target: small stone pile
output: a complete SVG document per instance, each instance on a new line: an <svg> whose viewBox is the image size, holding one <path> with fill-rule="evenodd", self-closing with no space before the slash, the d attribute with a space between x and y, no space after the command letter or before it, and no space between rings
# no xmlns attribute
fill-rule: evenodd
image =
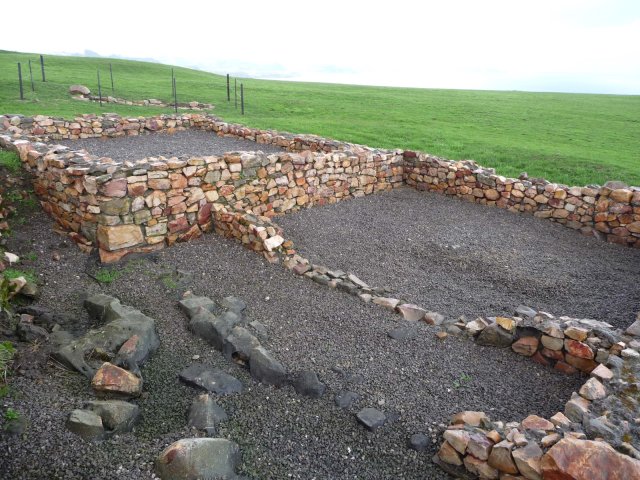
<svg viewBox="0 0 640 480"><path fill-rule="evenodd" d="M284 255L294 255L293 242L284 239L282 229L267 217L238 212L230 212L221 205L217 203L213 216L216 233L229 238L234 238L241 242L248 249L262 253L268 261L275 263Z"/></svg>
<svg viewBox="0 0 640 480"><path fill-rule="evenodd" d="M134 106L174 107L174 103L167 103L157 99L133 100L128 100L111 96L103 96L101 97L93 95L88 87L81 85L73 85L69 87L69 92L74 100L98 102ZM208 104L195 101L178 103L178 109L199 110L210 110L214 108L213 104Z"/></svg>
<svg viewBox="0 0 640 480"><path fill-rule="evenodd" d="M101 327L91 330L79 338L75 338L63 329L56 330L50 337L55 346L52 356L64 365L78 371L91 379L91 384L95 394L104 400L86 402L83 409L73 410L67 421L67 428L86 439L101 439L116 433L131 431L139 416L139 409L137 405L124 401L139 396L142 391L143 381L139 368L158 347L160 342L155 329L155 321L134 308L119 304L119 300L108 295L98 294L87 298L83 304L93 319L101 323Z"/></svg>

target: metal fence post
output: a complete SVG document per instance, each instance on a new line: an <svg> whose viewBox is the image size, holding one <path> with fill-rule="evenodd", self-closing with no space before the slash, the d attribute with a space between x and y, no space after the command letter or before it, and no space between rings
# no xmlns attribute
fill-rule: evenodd
<svg viewBox="0 0 640 480"><path fill-rule="evenodd" d="M102 108L102 101L101 88L100 73L98 68L97 73L98 84L99 102L99 103Z"/></svg>
<svg viewBox="0 0 640 480"><path fill-rule="evenodd" d="M29 58L28 64L29 68L30 80L32 92L36 91L35 90L34 84L32 70L31 61Z"/></svg>
<svg viewBox="0 0 640 480"><path fill-rule="evenodd" d="M22 63L18 62L18 70L19 84L20 96L20 100L24 100L23 88L22 79L21 64Z"/></svg>
<svg viewBox="0 0 640 480"><path fill-rule="evenodd" d="M241 83L241 89L240 87L241 97L241 114L244 115L244 96L243 83Z"/></svg>
<svg viewBox="0 0 640 480"><path fill-rule="evenodd" d="M44 59L43 55L40 55L41 70L42 76L42 82L46 82L45 75Z"/></svg>
<svg viewBox="0 0 640 480"><path fill-rule="evenodd" d="M109 66L111 82L112 95L116 95L114 93L114 85L112 69L112 65L110 62Z"/></svg>
<svg viewBox="0 0 640 480"><path fill-rule="evenodd" d="M227 87L227 97L229 103L230 101L230 78L229 74L226 75Z"/></svg>

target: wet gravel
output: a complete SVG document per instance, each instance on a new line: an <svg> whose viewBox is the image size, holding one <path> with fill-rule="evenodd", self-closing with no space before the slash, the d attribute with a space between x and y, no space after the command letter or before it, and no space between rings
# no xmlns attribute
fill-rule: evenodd
<svg viewBox="0 0 640 480"><path fill-rule="evenodd" d="M152 133L143 135L111 138L92 138L73 140L62 140L56 142L77 149L85 149L95 155L109 157L117 161L136 160L151 156L163 156L168 158L173 156L220 155L226 152L239 151L261 151L265 153L276 153L284 151L276 146L264 144L258 144L252 141L230 137L221 137L212 132L193 129L189 129L170 134L164 132Z"/></svg>
<svg viewBox="0 0 640 480"><path fill-rule="evenodd" d="M387 286L407 300L451 317L513 315L516 307L522 304L554 314L603 320L624 328L634 321L640 309L640 250L623 247L583 236L574 231L548 221L467 202L433 193L402 188L389 192L360 198L280 217L276 220L301 253L313 262L353 272L373 286Z"/></svg>
<svg viewBox="0 0 640 480"><path fill-rule="evenodd" d="M98 443L88 443L63 428L68 413L93 397L86 378L49 365L40 377L14 376L11 381L13 394L1 402L18 410L30 421L26 433L18 438L0 434L1 477L15 479L152 479L152 462L164 446L177 439L194 434L185 428L188 408L197 391L178 382L177 373L192 362L193 355L240 378L248 387L244 393L218 399L231 416L219 433L239 443L242 453L241 473L256 479L437 479L448 477L429 461L437 446L433 445L423 454L407 449L406 442L413 433L435 434L451 415L463 409L478 409L506 421L520 419L531 413L550 415L561 409L572 391L576 390L584 379L561 375L506 350L478 346L466 339L436 339L433 328L421 324L416 338L401 343L386 336L398 323L399 317L377 306L364 304L356 298L296 276L277 265L271 265L233 241L210 235L115 267L121 275L109 285L99 284L90 277L98 270L95 258L85 255L51 231L52 221L37 211L11 236L9 248L19 254L36 253L21 266L38 272L41 284L39 304L76 319L77 326L89 323L80 304L84 293L106 292L156 318L162 346L142 369L146 391L138 402L144 415L135 432ZM291 387L276 389L253 382L242 368L226 363L221 355L186 330L186 319L177 308L177 300L184 289L216 299L231 294L248 302L247 317L264 323L270 337L262 343L292 372L311 368L329 388L323 398L314 401L297 395ZM353 269L367 279L373 268L396 287L405 276L415 275L411 269L395 279L388 271L394 271L374 229L365 241L357 232L358 219L334 209L333 231L314 230L318 236L340 238L332 247L357 261ZM372 406L399 417L373 434L356 423L355 414L359 408ZM435 302L483 304L470 290L460 299L441 289L433 289L428 296ZM343 411L334 405L334 394L346 388L361 394L360 402ZM346 259L329 251L324 263L348 266ZM454 288L455 280L442 275L437 280ZM340 204L350 212L360 204L355 201ZM380 206L392 202L393 196L382 196ZM289 220L288 226L308 214L311 210ZM61 255L60 261L51 261L54 251ZM362 247L369 241L380 248Z"/></svg>

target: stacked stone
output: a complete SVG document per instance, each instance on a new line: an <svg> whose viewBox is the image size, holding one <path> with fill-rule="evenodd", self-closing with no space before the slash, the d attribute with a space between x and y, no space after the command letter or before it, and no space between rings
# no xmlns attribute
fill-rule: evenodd
<svg viewBox="0 0 640 480"><path fill-rule="evenodd" d="M273 209L268 201L259 206L251 205L253 213L269 216L271 210L278 214L291 210L293 197L301 205L331 203L347 196L358 196L406 184L421 190L431 190L487 205L493 205L515 212L528 212L604 240L640 248L640 189L609 181L605 186L569 187L548 182L542 179L506 178L471 161L450 161L419 152L378 150L369 147L338 142L315 136L299 136L267 130L252 129L242 125L226 123L210 115L193 114L181 115L164 115L156 117L123 118L113 113L104 116L84 115L69 121L48 117L0 116L0 128L16 138L31 136L38 140L56 140L65 138L114 137L158 131L172 132L189 128L196 128L214 132L218 135L242 138L260 143L275 145L303 155L293 162L294 178L289 178L287 197ZM313 152L347 156L340 159L333 158L323 163L320 156L303 156ZM284 179L274 178L268 189L284 187ZM279 172L268 165L262 165L270 177ZM294 191L295 187L307 189L304 193ZM264 175L264 171L258 168L255 173ZM308 202L309 197L315 198L316 202ZM318 160L319 165L308 165ZM251 190L253 186L249 185L243 188ZM315 170L325 170L321 175Z"/></svg>
<svg viewBox="0 0 640 480"><path fill-rule="evenodd" d="M543 475L568 474L575 459L597 454L607 459L601 467L611 474L621 468L631 475L618 478L640 478L640 431L637 424L637 413L640 403L637 397L637 385L640 378L640 317L623 333L612 331L606 323L588 320L565 319L559 322L547 315L538 315L526 326L517 319L499 318L481 329L478 338L481 344L506 333L486 333L500 328L507 333L519 329L513 338L519 338L511 345L515 352L532 357L541 363L556 360L556 368L568 372L575 372L577 368L591 376L567 402L564 410L547 419L532 415L519 423L490 422L483 412L462 412L453 417L452 424L443 434L444 441L434 461L452 474L470 478L514 478L507 475L519 475L528 479L541 479ZM589 478L595 465L582 465L581 476L567 478ZM476 331L478 324L488 323L481 318L469 323L468 331ZM561 458L572 458L570 462L562 463ZM554 359L555 355L563 355L564 360ZM587 437L598 442L586 442ZM616 453L611 447L627 456Z"/></svg>
<svg viewBox="0 0 640 480"><path fill-rule="evenodd" d="M541 478L569 478L577 480L589 480L595 478L640 479L640 461L624 454L619 453L603 440L589 441L586 437L567 416L559 412L549 420L535 415L530 415L521 422L493 422L482 412L465 411L455 415L449 427L443 434L444 440L438 452L434 457L434 462L456 478L509 479L543 480Z"/></svg>
<svg viewBox="0 0 640 480"><path fill-rule="evenodd" d="M495 174L494 170L480 167L473 161L450 161L419 152L404 151L404 174L406 183L420 190L428 190L458 197L468 201L505 208L513 212L528 212L539 218L546 218L588 235L593 234L610 242L640 247L640 189L635 187L630 188L619 182L609 182L604 186L570 187L549 182L543 179L527 179L524 175L519 179L507 178Z"/></svg>
<svg viewBox="0 0 640 480"><path fill-rule="evenodd" d="M195 157L186 159L153 157L133 162L115 162L107 158L95 158L83 152L74 152L65 147L49 147L43 144L0 136L0 145L16 149L22 160L36 176L35 187L44 209L53 216L65 231L72 232L75 240L84 246L98 245L103 262L114 261L131 252L149 252L180 241L187 241L212 229L212 211L222 208L231 213L235 211L270 217L312 205L330 203L389 189L402 184L402 156L396 153L383 153L365 150L324 153L307 151L274 155L258 153L228 153L223 156ZM168 122L146 120L135 124L142 128L165 128Z"/></svg>
<svg viewBox="0 0 640 480"><path fill-rule="evenodd" d="M282 229L266 217L239 212L229 212L220 204L216 204L216 209L213 213L216 234L239 240L245 247L257 252L261 252L270 263L278 262L283 255L294 255L293 242L284 240Z"/></svg>
<svg viewBox="0 0 640 480"><path fill-rule="evenodd" d="M474 337L478 344L503 347L509 347L518 354L530 357L538 363L549 366L565 373L575 373L579 371L589 374L598 364L607 362L609 356L619 356L627 346L628 337L614 330L609 323L588 319L577 319L566 317L557 318L545 312L537 312L521 308L522 316L478 318L467 323L461 322L459 327L465 329L467 334ZM633 343L634 349L640 345Z"/></svg>

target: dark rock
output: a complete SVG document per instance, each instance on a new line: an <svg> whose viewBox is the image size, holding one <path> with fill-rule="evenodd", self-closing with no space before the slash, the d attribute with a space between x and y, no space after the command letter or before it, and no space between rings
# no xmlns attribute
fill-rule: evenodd
<svg viewBox="0 0 640 480"><path fill-rule="evenodd" d="M409 440L408 443L409 448L421 452L425 451L428 447L430 443L429 437L423 433L418 433L412 435Z"/></svg>
<svg viewBox="0 0 640 480"><path fill-rule="evenodd" d="M140 373L139 365L143 364L149 356L152 350L155 350L156 347L149 344L149 342L153 342L154 338L151 336L141 337L138 335L132 335L120 348L117 353L113 362L114 364L127 369L137 374Z"/></svg>
<svg viewBox="0 0 640 480"><path fill-rule="evenodd" d="M216 304L210 299L206 297L193 296L189 296L179 301L180 309L184 312L191 318L202 308L214 314L220 313Z"/></svg>
<svg viewBox="0 0 640 480"><path fill-rule="evenodd" d="M42 341L47 339L49 335L47 331L42 327L33 324L28 322L21 321L17 325L16 330L16 334L21 341L26 342L33 342Z"/></svg>
<svg viewBox="0 0 640 480"><path fill-rule="evenodd" d="M103 351L114 355L124 343L136 334L139 338L131 358L145 359L158 348L160 342L155 327L155 321L151 318L132 308L120 304L119 300L103 294L99 294L89 297L85 302L85 307L96 320L109 322L99 328L93 329L81 337L68 342L62 337L56 339L62 342L51 355L65 365L82 373L89 378L93 378L98 367L103 361L95 362L101 358L94 358L95 351ZM87 363L93 360L93 365Z"/></svg>
<svg viewBox="0 0 640 480"><path fill-rule="evenodd" d="M201 394L193 402L189 412L188 425L194 427L199 430L205 431L207 435L212 436L216 434L217 425L229 418L223 408L218 405L209 394Z"/></svg>
<svg viewBox="0 0 640 480"><path fill-rule="evenodd" d="M583 419L583 423L585 428L585 433L591 438L595 438L599 437L602 438L614 447L621 444L622 433L618 427L607 420L607 418L603 416L595 418L590 418L586 414Z"/></svg>
<svg viewBox="0 0 640 480"><path fill-rule="evenodd" d="M228 440L220 438L191 438L180 440L172 444L163 451L155 462L156 472L162 480L232 479L236 477L235 471L240 461L240 451L237 444Z"/></svg>
<svg viewBox="0 0 640 480"><path fill-rule="evenodd" d="M379 428L384 425L387 419L384 413L374 408L367 407L363 409L357 413L357 420L369 430L373 431Z"/></svg>
<svg viewBox="0 0 640 480"><path fill-rule="evenodd" d="M242 392L244 388L241 382L234 377L219 370L214 369L208 365L200 364L193 364L179 373L179 378L187 384L221 395L225 395Z"/></svg>
<svg viewBox="0 0 640 480"><path fill-rule="evenodd" d="M336 405L341 408L348 408L360 399L360 395L358 393L351 391L341 391L336 395L335 400Z"/></svg>
<svg viewBox="0 0 640 480"><path fill-rule="evenodd" d="M249 366L252 351L261 345L256 337L243 327L235 326L227 336L224 342L223 349L223 353L226 359L247 367Z"/></svg>
<svg viewBox="0 0 640 480"><path fill-rule="evenodd" d="M316 373L309 371L301 371L298 375L293 384L297 393L312 398L319 398L324 394L326 387L323 383L320 382Z"/></svg>
<svg viewBox="0 0 640 480"><path fill-rule="evenodd" d="M207 310L202 309L192 317L189 326L190 330L199 337L202 338L219 351L222 351L226 337L228 336L231 328L224 319L217 317Z"/></svg>
<svg viewBox="0 0 640 480"><path fill-rule="evenodd" d="M249 327L251 327L257 336L263 340L267 340L268 338L268 333L266 327L260 322L256 320L253 321L249 323Z"/></svg>
<svg viewBox="0 0 640 480"><path fill-rule="evenodd" d="M388 332L388 336L394 340L403 341L415 338L418 332L416 325L401 325Z"/></svg>
<svg viewBox="0 0 640 480"><path fill-rule="evenodd" d="M356 295L360 292L360 288L356 285L349 281L345 280L338 282L337 287L337 289L345 292L352 295Z"/></svg>
<svg viewBox="0 0 640 480"><path fill-rule="evenodd" d="M486 327L479 335L476 340L477 345L492 346L503 348L509 347L513 341L513 334L506 330L496 323L493 323Z"/></svg>
<svg viewBox="0 0 640 480"><path fill-rule="evenodd" d="M286 381L286 371L283 365L274 358L266 349L261 346L252 349L249 363L251 376L255 379L261 382L278 386L283 385Z"/></svg>
<svg viewBox="0 0 640 480"><path fill-rule="evenodd" d="M228 296L223 298L220 304L223 308L236 313L239 314L246 309L247 305L244 301L236 297L232 296Z"/></svg>
<svg viewBox="0 0 640 480"><path fill-rule="evenodd" d="M136 422L138 421L140 410L137 405L125 401L117 400L108 400L106 401L90 401L85 404L84 408L98 415L102 420L102 425L107 429L115 433L126 432L131 431Z"/></svg>
<svg viewBox="0 0 640 480"><path fill-rule="evenodd" d="M536 315L537 314L536 310L533 309L527 306L521 305L516 308L516 314L521 317L533 319Z"/></svg>
<svg viewBox="0 0 640 480"><path fill-rule="evenodd" d="M105 433L101 417L95 413L87 410L76 409L72 411L66 423L66 427L72 432L80 436L86 440L95 440L103 438Z"/></svg>

